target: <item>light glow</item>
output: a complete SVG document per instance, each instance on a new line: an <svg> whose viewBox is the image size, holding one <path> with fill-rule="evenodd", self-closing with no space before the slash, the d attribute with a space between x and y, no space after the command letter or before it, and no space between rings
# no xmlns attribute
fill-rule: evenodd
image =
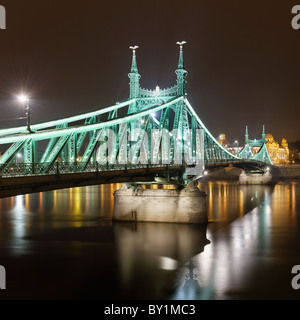
<svg viewBox="0 0 300 320"><path fill-rule="evenodd" d="M28 100L29 102L29 98L25 95L23 94L19 96L18 95L18 100L23 103L27 102Z"/></svg>

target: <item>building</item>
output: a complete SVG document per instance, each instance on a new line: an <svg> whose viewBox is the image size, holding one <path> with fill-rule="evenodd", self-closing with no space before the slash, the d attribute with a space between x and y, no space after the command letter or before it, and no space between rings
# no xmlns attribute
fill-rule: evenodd
<svg viewBox="0 0 300 320"><path fill-rule="evenodd" d="M265 143L271 162L275 165L281 165L289 163L289 149L287 141L285 138L282 139L281 144L275 141L273 137L270 133L265 134L265 128L263 125L262 135L261 139L249 139L248 128L246 125L245 140L245 146L249 145L248 146L249 153L249 157L255 156L261 149ZM233 154L238 155L243 148L239 148L236 142L236 146L230 144L226 138L225 134L221 134L218 138L218 142L230 152Z"/></svg>
<svg viewBox="0 0 300 320"><path fill-rule="evenodd" d="M227 140L225 134L220 134L218 142L220 142L218 143L224 147L229 147L230 145L229 141Z"/></svg>
<svg viewBox="0 0 300 320"><path fill-rule="evenodd" d="M238 141L234 141L236 142L232 145L230 143L226 138L225 134L220 134L218 138L218 140L219 144L226 148L229 152L235 155L237 155L241 150L243 148L238 146Z"/></svg>
<svg viewBox="0 0 300 320"><path fill-rule="evenodd" d="M296 141L294 142L290 142L289 145L290 163L293 164L300 164L300 141Z"/></svg>
<svg viewBox="0 0 300 320"><path fill-rule="evenodd" d="M265 137L265 141L268 152L270 159L274 165L280 165L289 163L289 149L287 141L285 138L282 139L281 144L275 141L272 135L273 134L268 133Z"/></svg>
<svg viewBox="0 0 300 320"><path fill-rule="evenodd" d="M265 144L270 160L273 165L281 165L289 163L289 149L288 144L286 139L282 139L281 144L275 141L273 137L270 133L265 134L265 127L263 126L262 136L261 139L252 139L254 140L249 139L248 129L246 125L245 141L245 145L248 145L250 149L251 155L254 156L260 151L261 147Z"/></svg>

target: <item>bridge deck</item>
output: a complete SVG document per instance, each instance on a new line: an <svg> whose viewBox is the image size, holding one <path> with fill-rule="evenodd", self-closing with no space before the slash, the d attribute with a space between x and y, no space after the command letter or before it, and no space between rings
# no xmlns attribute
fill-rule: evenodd
<svg viewBox="0 0 300 320"><path fill-rule="evenodd" d="M154 182L156 177L161 177L181 173L189 166L163 166L161 167L152 167L110 171L101 171L59 174L39 175L9 177L0 177L0 198L22 194L46 191L57 189L103 184L132 182L133 183L147 183ZM173 184L177 184L175 180Z"/></svg>

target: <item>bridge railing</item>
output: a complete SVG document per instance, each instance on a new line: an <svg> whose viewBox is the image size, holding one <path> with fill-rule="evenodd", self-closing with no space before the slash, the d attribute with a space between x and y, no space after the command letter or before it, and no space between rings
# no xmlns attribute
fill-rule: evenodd
<svg viewBox="0 0 300 320"><path fill-rule="evenodd" d="M198 165L195 163L185 163L185 161L180 162L176 161L167 164L160 162L154 164L140 163L136 164L128 163L117 163L113 164L107 163L102 164L98 162L58 162L50 163L46 162L42 163L12 163L8 165L6 164L0 166L0 177L6 178L10 177L35 176L44 175L67 174L90 172L120 171L136 169L165 168L174 167L194 167ZM243 164L246 160L228 159L221 159L217 161L205 160L204 162L204 166L218 166L224 164ZM258 165L264 166L267 164L254 161ZM250 163L253 161L249 160L246 162Z"/></svg>
<svg viewBox="0 0 300 320"><path fill-rule="evenodd" d="M155 168L178 167L182 167L186 165L185 163L177 164L179 163L174 163L164 164L160 163L154 164L129 164L131 163L125 164L118 163L116 164L108 164L110 163L103 164L96 162L93 163L89 162L55 162L51 164L46 162L44 163L12 163L8 165L4 165L0 166L0 177L14 177L46 175L65 174L76 173L93 172L116 171L124 171L132 169L144 169Z"/></svg>
<svg viewBox="0 0 300 320"><path fill-rule="evenodd" d="M223 163L221 164L239 163L243 163L246 161L242 159L225 159L219 158L221 159L208 159L210 160L206 159L204 161L204 165L214 165L219 164ZM249 162L251 161L250 159Z"/></svg>

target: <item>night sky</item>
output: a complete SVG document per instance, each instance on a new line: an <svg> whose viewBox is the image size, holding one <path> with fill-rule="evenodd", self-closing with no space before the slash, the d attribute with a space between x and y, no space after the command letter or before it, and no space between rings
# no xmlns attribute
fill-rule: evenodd
<svg viewBox="0 0 300 320"><path fill-rule="evenodd" d="M201 119L214 136L225 133L230 143L237 139L242 143L244 139L245 126L248 125L250 139L260 138L263 124L278 142L284 137L289 141L300 140L300 30L294 30L291 25L293 5L300 4L300 0L251 0L187 0L183 1L171 0L112 0L108 1L90 0L81 1L73 0L0 0L0 4L5 6L7 15L7 30L0 30L0 107L1 113L0 128L23 125L25 120L10 120L24 115L24 111L14 96L23 91L28 92L31 98L32 118L34 123L73 115L102 108L128 99L131 56L130 45L139 45L137 60L142 87L152 89L158 84L161 88L173 86L176 81L175 71L178 61L178 47L175 42L185 40L184 53L185 68L189 73L187 79L188 98Z"/></svg>

